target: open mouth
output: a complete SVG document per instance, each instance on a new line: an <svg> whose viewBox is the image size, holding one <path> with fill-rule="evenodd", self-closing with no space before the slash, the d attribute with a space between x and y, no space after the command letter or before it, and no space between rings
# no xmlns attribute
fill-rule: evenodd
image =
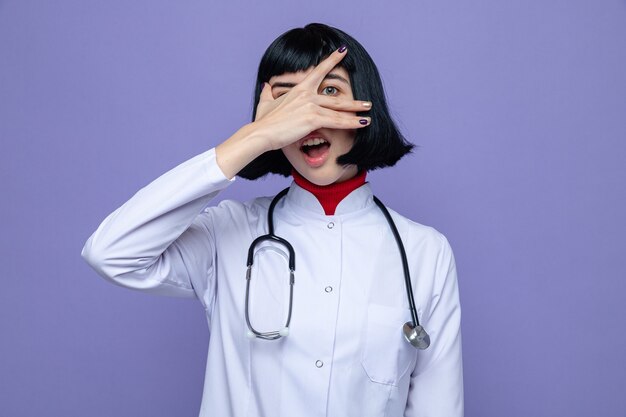
<svg viewBox="0 0 626 417"><path fill-rule="evenodd" d="M316 158L327 152L330 146L327 140L320 138L312 138L304 141L301 146L301 151L311 158Z"/></svg>
<svg viewBox="0 0 626 417"><path fill-rule="evenodd" d="M305 159L308 164L313 167L317 167L322 165L328 156L329 154L330 143L326 139L322 138L309 138L302 142L300 149L305 155Z"/></svg>

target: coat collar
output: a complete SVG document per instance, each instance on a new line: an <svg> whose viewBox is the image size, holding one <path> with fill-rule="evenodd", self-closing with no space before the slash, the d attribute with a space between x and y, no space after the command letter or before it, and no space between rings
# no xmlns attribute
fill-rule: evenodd
<svg viewBox="0 0 626 417"><path fill-rule="evenodd" d="M293 181L285 198L285 202L294 210L307 212L313 214L324 217L330 217L346 215L359 211L373 205L373 193L368 182L357 188L345 197L338 205L333 216L326 216L324 210L315 195L299 186Z"/></svg>

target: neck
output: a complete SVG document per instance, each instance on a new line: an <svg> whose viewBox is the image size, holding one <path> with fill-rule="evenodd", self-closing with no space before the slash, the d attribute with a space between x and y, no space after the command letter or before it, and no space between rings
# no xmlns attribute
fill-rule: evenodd
<svg viewBox="0 0 626 417"><path fill-rule="evenodd" d="M292 170L292 175L296 184L302 188L312 193L318 200L322 206L326 215L334 215L337 206L347 195L364 184L366 176L366 171L361 171L355 176L345 181L324 186L317 185L309 181L294 170Z"/></svg>

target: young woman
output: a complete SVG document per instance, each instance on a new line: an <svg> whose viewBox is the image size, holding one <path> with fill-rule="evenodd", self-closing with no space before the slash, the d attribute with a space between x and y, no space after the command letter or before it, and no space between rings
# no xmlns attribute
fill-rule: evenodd
<svg viewBox="0 0 626 417"><path fill-rule="evenodd" d="M463 415L463 396L459 300L453 254L446 239L434 229L415 223L379 205L364 177L369 170L393 165L413 147L399 133L387 110L380 77L372 59L357 41L340 30L318 23L284 33L270 45L259 65L253 122L242 127L224 142L165 173L108 216L86 243L82 255L102 276L120 285L154 293L197 298L203 305L211 329L201 416L407 416L458 417ZM206 208L212 199L238 176L253 180L271 172L295 177L289 189L274 198L258 198L245 203L228 201Z"/></svg>

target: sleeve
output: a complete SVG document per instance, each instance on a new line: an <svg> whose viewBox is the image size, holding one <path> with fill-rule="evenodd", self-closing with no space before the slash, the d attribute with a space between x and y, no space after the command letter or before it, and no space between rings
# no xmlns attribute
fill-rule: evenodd
<svg viewBox="0 0 626 417"><path fill-rule="evenodd" d="M206 293L210 284L207 276L213 270L214 248L210 220L208 215L199 216L210 200L233 181L226 178L216 163L215 149L211 149L185 162L161 176L138 192L127 202L108 216L87 241L82 251L83 258L104 278L124 287L165 295L192 297L197 294L206 307Z"/></svg>
<svg viewBox="0 0 626 417"><path fill-rule="evenodd" d="M462 417L464 413L463 378L460 323L461 315L456 268L453 253L446 239L442 235L443 245L437 261L434 292L430 310L423 320L424 327L431 337L431 345L425 350L419 352L418 361L411 378L405 417Z"/></svg>

